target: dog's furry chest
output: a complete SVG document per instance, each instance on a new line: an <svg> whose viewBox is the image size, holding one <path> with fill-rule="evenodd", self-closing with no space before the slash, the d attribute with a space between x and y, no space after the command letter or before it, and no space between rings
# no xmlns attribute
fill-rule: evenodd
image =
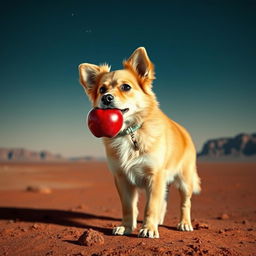
<svg viewBox="0 0 256 256"><path fill-rule="evenodd" d="M115 174L119 173L117 172L122 172L132 184L140 187L144 185L148 176L146 173L147 168L152 165L152 161L150 157L145 153L143 153L134 149L134 145L129 136L117 138L112 141L110 147L112 147L116 153L115 156L108 155L108 161L111 171Z"/></svg>

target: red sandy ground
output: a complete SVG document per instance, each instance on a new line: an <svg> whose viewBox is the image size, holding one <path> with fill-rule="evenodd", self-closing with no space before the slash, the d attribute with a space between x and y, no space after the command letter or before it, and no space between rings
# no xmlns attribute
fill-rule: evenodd
<svg viewBox="0 0 256 256"><path fill-rule="evenodd" d="M132 236L111 236L111 229L120 223L121 213L120 203L114 187L112 177L104 162L98 163L89 162L87 163L31 164L0 164L0 255L21 256L30 256L71 255L75 256L88 255L206 255L256 255L256 163L201 163L198 167L203 189L201 195L193 197L192 206L192 215L194 226L199 224L203 228L190 232L180 232L175 229L179 216L179 196L176 189L172 188L170 193L168 210L164 225L159 228L160 234L160 239L137 238L137 229ZM83 232L89 228L102 233L104 240L104 245L86 246L79 245L77 241ZM46 194L25 190L28 185L34 186L43 185L52 189L52 193ZM142 193L139 207L140 211L139 220L142 220L144 197ZM228 215L223 219L219 218L224 214Z"/></svg>

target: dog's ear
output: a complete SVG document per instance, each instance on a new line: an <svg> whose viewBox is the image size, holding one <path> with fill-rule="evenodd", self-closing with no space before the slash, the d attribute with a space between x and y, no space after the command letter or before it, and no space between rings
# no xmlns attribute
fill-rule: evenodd
<svg viewBox="0 0 256 256"><path fill-rule="evenodd" d="M138 79L145 90L147 86L151 88L152 81L155 79L154 66L152 62L150 60L144 47L138 47L133 53L129 58L130 59L123 61L124 68L128 69L134 72L135 72L139 79Z"/></svg>
<svg viewBox="0 0 256 256"><path fill-rule="evenodd" d="M87 93L94 88L94 87L97 83L98 79L105 73L106 73L110 71L110 67L106 64L102 65L99 66L87 63L84 63L79 65L79 70L80 82L83 86L85 89Z"/></svg>

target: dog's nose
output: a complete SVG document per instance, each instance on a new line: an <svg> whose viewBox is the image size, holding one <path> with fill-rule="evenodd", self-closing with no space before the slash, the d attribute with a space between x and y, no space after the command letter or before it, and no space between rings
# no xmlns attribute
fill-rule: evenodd
<svg viewBox="0 0 256 256"><path fill-rule="evenodd" d="M113 100L114 100L114 96L110 94L107 94L103 96L102 99L101 99L104 105L110 105Z"/></svg>

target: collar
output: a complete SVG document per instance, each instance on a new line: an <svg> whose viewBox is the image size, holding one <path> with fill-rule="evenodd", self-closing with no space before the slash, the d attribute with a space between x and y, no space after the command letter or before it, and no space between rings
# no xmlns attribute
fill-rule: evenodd
<svg viewBox="0 0 256 256"><path fill-rule="evenodd" d="M142 125L140 124L136 124L134 125L129 127L125 129L117 135L121 136L130 135L132 134L142 127Z"/></svg>
<svg viewBox="0 0 256 256"><path fill-rule="evenodd" d="M135 151L138 151L139 150L139 146L137 140L136 140L134 132L135 132L143 126L140 124L136 124L134 125L129 127L125 129L117 135L119 136L123 136L130 135L132 142L133 142Z"/></svg>

